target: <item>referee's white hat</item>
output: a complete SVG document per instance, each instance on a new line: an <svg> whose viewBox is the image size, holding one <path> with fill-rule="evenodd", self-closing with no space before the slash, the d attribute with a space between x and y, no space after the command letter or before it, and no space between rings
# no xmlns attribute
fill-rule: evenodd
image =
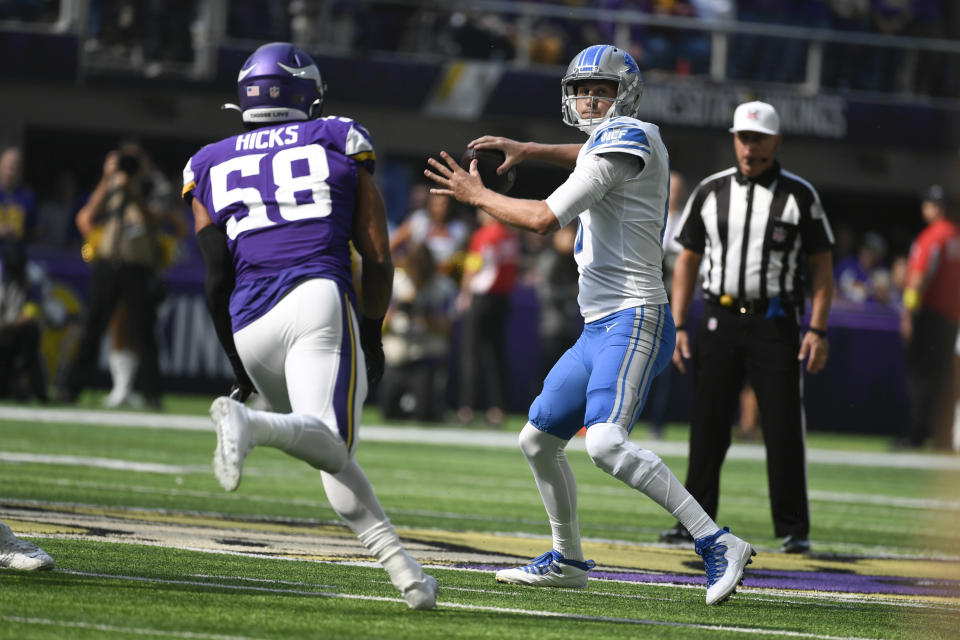
<svg viewBox="0 0 960 640"><path fill-rule="evenodd" d="M768 103L757 101L751 101L739 105L734 112L733 127L728 130L732 133L743 131L752 131L772 135L780 135L780 118L775 108Z"/></svg>

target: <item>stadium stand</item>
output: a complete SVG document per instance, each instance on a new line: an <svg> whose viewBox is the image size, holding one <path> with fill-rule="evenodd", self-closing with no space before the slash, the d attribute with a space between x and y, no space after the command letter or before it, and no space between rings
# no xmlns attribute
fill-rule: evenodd
<svg viewBox="0 0 960 640"><path fill-rule="evenodd" d="M919 188L932 182L955 183L960 132L960 13L955 1L915 0L908 20L889 2L707 0L569 0L562 2L359 0L135 3L116 0L41 0L3 3L0 9L0 62L5 114L0 143L23 146L27 180L42 201L61 197L61 183L92 184L98 159L122 137L137 135L172 180L198 145L235 132L239 123L218 106L232 97L236 69L252 43L288 39L312 53L331 87L326 113L349 112L375 133L378 144L378 178L393 222L400 222L425 158L443 148L454 152L475 136L490 132L522 139L573 140L558 115L558 66L586 44L605 39L629 50L640 60L646 83L641 116L661 125L674 169L700 176L729 159L729 139L723 132L734 106L748 96L768 100L782 113L788 139L784 160L817 185L831 220L851 227L858 237L871 230L885 237L892 256L903 253L920 227L915 215ZM810 426L814 428L851 428L893 433L905 414L901 354L896 337L896 313L883 304L838 308L832 318L835 366L808 385ZM162 313L167 338L161 366L184 387L208 384L228 371L216 353L197 346L206 329L183 328L196 312L195 249L187 243L169 274L171 294ZM62 229L31 248L31 255L82 293L84 276L76 277L79 238ZM519 287L510 349L536 343L535 328L519 319L538 310L533 286ZM524 166L516 191L521 197L544 193L563 178L546 166ZM526 405L536 354L517 360L512 408ZM865 381L856 361L879 352L886 358ZM670 415L685 417L684 385L676 385ZM859 380L842 400L829 400L832 388Z"/></svg>

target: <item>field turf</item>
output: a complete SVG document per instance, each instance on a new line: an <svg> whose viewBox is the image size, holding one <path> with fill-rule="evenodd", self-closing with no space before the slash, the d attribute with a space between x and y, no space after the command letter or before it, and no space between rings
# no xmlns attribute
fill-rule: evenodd
<svg viewBox="0 0 960 640"><path fill-rule="evenodd" d="M549 549L549 529L530 471L514 442L523 418L514 417L503 431L383 424L374 412L366 411L357 454L403 540L441 584L437 611L412 612L327 504L317 471L279 452L258 448L248 459L239 491L223 493L209 468L215 437L203 413L210 398L170 397L165 414L96 411L95 398L74 409L0 405L0 517L20 535L39 544L57 559L54 572L0 571L0 638L769 638L958 638L960 632L960 456L890 452L879 438L813 434L808 439L813 555L793 556L780 553L770 520L762 447L751 442L734 445L724 468L720 523L753 543L759 552L736 595L722 607L705 606L702 564L692 549L658 544L657 533L674 522L661 508L593 467L577 439L568 453L579 482L579 511L586 553L598 563L587 591L566 591L502 585L492 580L493 569L519 563ZM671 424L666 441L648 441L642 424L632 438L659 453L682 480L685 472L685 429Z"/></svg>

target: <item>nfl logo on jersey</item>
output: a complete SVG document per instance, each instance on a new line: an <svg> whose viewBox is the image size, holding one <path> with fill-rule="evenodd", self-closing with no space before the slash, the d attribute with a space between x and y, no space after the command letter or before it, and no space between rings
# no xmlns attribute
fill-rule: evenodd
<svg viewBox="0 0 960 640"><path fill-rule="evenodd" d="M279 96L280 92L280 87L278 86L271 86L269 89L269 94L270 98L275 99Z"/></svg>

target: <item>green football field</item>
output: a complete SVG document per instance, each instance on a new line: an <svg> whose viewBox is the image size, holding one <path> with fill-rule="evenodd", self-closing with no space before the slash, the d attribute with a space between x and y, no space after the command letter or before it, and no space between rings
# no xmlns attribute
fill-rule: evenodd
<svg viewBox="0 0 960 640"><path fill-rule="evenodd" d="M810 557L780 554L770 519L763 448L755 443L735 443L724 468L720 522L754 544L758 553L736 595L721 607L705 606L703 565L692 549L658 544L657 533L674 522L659 506L593 467L577 438L568 454L579 482L579 511L587 556L597 562L588 591L566 591L497 584L491 573L549 550L549 529L531 474L514 442L523 418L514 416L503 431L382 423L374 412L366 411L357 454L407 547L440 582L438 610L412 612L327 504L317 471L277 451L257 448L246 461L243 483L235 494L222 492L209 465L216 438L204 411L211 398L172 397L164 414L98 411L95 397L75 408L0 405L0 517L23 537L38 543L56 559L56 570L43 573L0 571L0 638L817 638L959 638L960 620L960 456L890 452L882 438L809 433L808 471L813 525ZM685 473L685 430L672 424L666 441L649 441L641 424L632 439L660 454L682 480Z"/></svg>

